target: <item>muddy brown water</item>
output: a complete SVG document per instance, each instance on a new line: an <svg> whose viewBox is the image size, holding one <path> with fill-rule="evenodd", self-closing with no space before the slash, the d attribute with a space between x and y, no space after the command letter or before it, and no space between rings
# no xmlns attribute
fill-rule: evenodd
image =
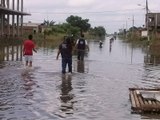
<svg viewBox="0 0 160 120"><path fill-rule="evenodd" d="M133 87L147 87L152 88L160 86L160 65L146 64L146 58L147 54L145 49L135 47L118 39L111 44L109 42L109 38L106 38L101 49L99 48L98 41L89 42L90 50L88 54L85 57L84 63L76 61L76 56L73 56L73 74L64 76L61 73L61 59L56 60L57 49L44 48L42 47L38 49L38 53L34 54L34 58L33 67L29 69L24 67L24 62L16 61L8 61L1 62L0 75L0 119L3 120L74 120L138 120L145 119L156 120L160 119L160 115L151 115L147 114L143 115L136 114L132 114L131 105L129 98L129 93L128 88Z"/></svg>

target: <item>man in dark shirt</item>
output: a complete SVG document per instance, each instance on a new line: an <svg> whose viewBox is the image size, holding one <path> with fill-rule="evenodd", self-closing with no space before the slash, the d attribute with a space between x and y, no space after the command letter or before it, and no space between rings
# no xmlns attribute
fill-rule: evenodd
<svg viewBox="0 0 160 120"><path fill-rule="evenodd" d="M69 37L65 38L63 42L59 45L59 49L57 55L57 61L60 53L61 54L62 60L62 73L65 74L66 72L66 67L68 64L68 72L71 73L72 73L72 45L71 40Z"/></svg>

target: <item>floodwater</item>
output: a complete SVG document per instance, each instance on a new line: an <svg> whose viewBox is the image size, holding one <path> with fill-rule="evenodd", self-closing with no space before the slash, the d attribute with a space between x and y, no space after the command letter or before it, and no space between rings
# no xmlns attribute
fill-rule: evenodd
<svg viewBox="0 0 160 120"><path fill-rule="evenodd" d="M103 41L103 47L99 48L98 41L89 42L90 50L86 56L84 63L76 61L76 56L73 56L73 71L72 75L67 74L65 76L61 74L61 59L56 60L57 49L53 49L45 47L40 47L37 53L34 54L33 68L24 68L24 61L2 61L0 64L0 119L3 120L139 120L143 119L156 120L160 119L160 115L146 115L132 114L131 105L129 98L129 88L134 87L143 87L154 88L160 86L160 66L157 64L148 64L146 58L147 54L145 49L140 48L124 42L118 39L113 41L110 45L109 38Z"/></svg>

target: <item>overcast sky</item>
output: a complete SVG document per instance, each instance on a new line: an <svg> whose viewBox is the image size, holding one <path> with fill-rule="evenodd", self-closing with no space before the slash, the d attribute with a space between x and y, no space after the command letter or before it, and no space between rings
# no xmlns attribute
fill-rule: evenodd
<svg viewBox="0 0 160 120"><path fill-rule="evenodd" d="M57 23L61 23L66 22L66 18L70 16L71 15L76 15L82 17L82 19L89 19L89 23L90 23L92 27L98 26L102 26L106 29L107 33L111 33L116 32L120 29L123 28L128 28L132 26L133 17L134 15L134 26L139 27L144 25L145 19L145 1L147 0L24 0L24 11L27 12L31 13L31 16L25 16L24 18L24 22L26 22L30 21L34 23L37 22L37 23L41 23L45 20L54 21ZM148 0L149 8L150 12L160 12L160 0Z"/></svg>

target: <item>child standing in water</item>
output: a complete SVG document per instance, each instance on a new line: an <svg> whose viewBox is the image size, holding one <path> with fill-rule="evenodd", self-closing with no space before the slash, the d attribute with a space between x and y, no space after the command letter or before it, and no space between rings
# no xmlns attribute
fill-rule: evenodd
<svg viewBox="0 0 160 120"><path fill-rule="evenodd" d="M25 58L25 65L31 67L32 67L32 62L33 60L32 61L33 57L32 59L33 53L34 52L32 51L37 52L35 48L35 44L32 39L34 37L31 35L29 35L27 40L24 41L23 46L23 54Z"/></svg>

